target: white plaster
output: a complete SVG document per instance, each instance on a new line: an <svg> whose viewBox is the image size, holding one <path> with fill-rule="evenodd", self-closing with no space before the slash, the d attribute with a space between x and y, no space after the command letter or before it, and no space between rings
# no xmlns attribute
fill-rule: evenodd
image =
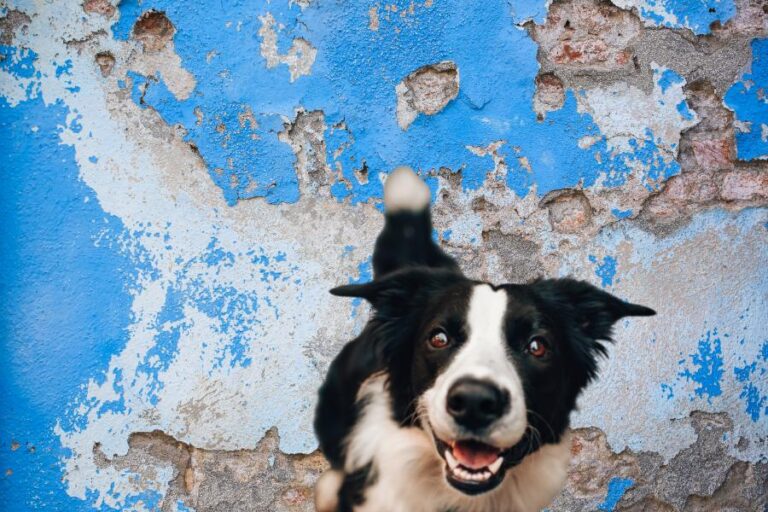
<svg viewBox="0 0 768 512"><path fill-rule="evenodd" d="M258 34L262 39L260 50L262 56L266 59L268 68L273 68L280 64L288 66L290 73L290 81L293 82L303 75L309 75L317 55L317 50L309 42L302 38L297 38L293 40L290 48L284 56L279 53L277 43L278 33L275 29L279 27L271 13L268 13L264 16L258 16L262 24Z"/></svg>
<svg viewBox="0 0 768 512"><path fill-rule="evenodd" d="M630 153L634 151L629 140L644 141L649 140L648 130L652 133L653 139L662 155L667 161L676 156L682 131L698 123L693 111L694 118L686 121L677 109L677 105L686 100L683 88L685 81L673 84L664 91L657 81L666 68L652 64L654 72L654 86L652 92L648 94L633 86L620 82L604 88L589 89L578 95L578 112L589 113L607 140L608 147L615 153Z"/></svg>

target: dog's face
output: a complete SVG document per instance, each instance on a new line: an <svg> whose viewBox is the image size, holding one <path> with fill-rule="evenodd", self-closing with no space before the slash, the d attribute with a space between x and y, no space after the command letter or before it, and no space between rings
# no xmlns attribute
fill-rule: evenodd
<svg viewBox="0 0 768 512"><path fill-rule="evenodd" d="M505 472L542 444L559 442L580 392L595 375L598 357L606 350L599 341L610 339L612 325L623 316L653 314L653 310L624 302L588 284L570 279L541 281L528 285L493 285L472 281L453 271L410 268L365 285L349 285L332 290L337 295L365 297L375 308L372 333L376 349L389 375L396 417L403 423L424 428L443 461L445 477L450 485L468 495L492 490L504 480Z"/></svg>

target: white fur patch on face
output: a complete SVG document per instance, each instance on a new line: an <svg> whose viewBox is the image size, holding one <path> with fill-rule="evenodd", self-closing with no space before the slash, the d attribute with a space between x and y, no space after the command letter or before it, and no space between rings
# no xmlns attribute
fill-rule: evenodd
<svg viewBox="0 0 768 512"><path fill-rule="evenodd" d="M507 304L507 293L503 290L494 290L490 285L480 284L473 288L467 316L468 338L445 370L436 380L434 385L425 393L423 402L426 406L429 421L436 435L444 441L461 439L462 430L447 412L446 403L448 391L457 380L465 378L473 378L491 382L510 395L510 409L490 427L485 442L501 448L507 448L517 443L522 437L527 426L527 410L521 381L509 353L503 327Z"/></svg>

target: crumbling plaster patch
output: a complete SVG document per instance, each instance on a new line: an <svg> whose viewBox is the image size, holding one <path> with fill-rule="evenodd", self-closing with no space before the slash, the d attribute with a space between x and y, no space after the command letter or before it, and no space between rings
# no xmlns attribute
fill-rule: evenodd
<svg viewBox="0 0 768 512"><path fill-rule="evenodd" d="M397 118L399 126L405 131L419 114L434 115L441 111L452 100L459 94L459 71L454 63L447 61L421 67L406 77L396 86L397 102Z"/></svg>

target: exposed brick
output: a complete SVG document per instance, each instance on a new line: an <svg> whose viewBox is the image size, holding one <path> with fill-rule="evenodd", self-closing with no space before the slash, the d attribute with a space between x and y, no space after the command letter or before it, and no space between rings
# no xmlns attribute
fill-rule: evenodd
<svg viewBox="0 0 768 512"><path fill-rule="evenodd" d="M83 10L88 13L94 13L98 14L111 18L115 14L116 10L115 6L106 0L86 0L83 4Z"/></svg>
<svg viewBox="0 0 768 512"><path fill-rule="evenodd" d="M13 44L14 36L18 30L25 31L31 21L28 15L18 10L9 9L2 18L0 16L0 45L9 46Z"/></svg>
<svg viewBox="0 0 768 512"><path fill-rule="evenodd" d="M542 204L548 208L550 224L554 230L563 233L574 233L579 231L590 224L592 216L591 206L588 200L581 191L575 190L569 190L567 191L557 191L549 194L542 199Z"/></svg>
<svg viewBox="0 0 768 512"><path fill-rule="evenodd" d="M762 172L742 170L737 170L726 175L723 180L721 192L721 198L727 201L740 200L745 200L745 201L768 198L768 172Z"/></svg>
<svg viewBox="0 0 768 512"><path fill-rule="evenodd" d="M604 70L622 69L631 66L633 52L630 47L631 41L640 34L641 24L635 16L608 3L588 1L580 2L563 2L555 3L551 6L545 23L534 27L533 35L543 50L545 58L550 62L557 65Z"/></svg>
<svg viewBox="0 0 768 512"><path fill-rule="evenodd" d="M95 56L95 60L100 69L102 76L106 77L110 74L115 64L115 59L111 52L105 51L107 52L100 52Z"/></svg>
<svg viewBox="0 0 768 512"><path fill-rule="evenodd" d="M554 111L559 109L563 106L565 98L564 84L561 79L552 73L545 73L536 76L536 91L534 97L534 110L541 116L549 111Z"/></svg>
<svg viewBox="0 0 768 512"><path fill-rule="evenodd" d="M668 181L663 193L668 199L682 203L702 203L716 199L718 194L718 187L712 175L707 173L687 173L673 177Z"/></svg>
<svg viewBox="0 0 768 512"><path fill-rule="evenodd" d="M444 61L421 67L408 75L396 86L397 102L397 117L400 127L405 130L419 113L427 115L433 115L441 111L452 100L459 94L459 70L453 62Z"/></svg>
<svg viewBox="0 0 768 512"><path fill-rule="evenodd" d="M696 140L692 142L694 154L697 163L701 169L709 171L717 170L732 167L732 145L729 140L719 139L711 140Z"/></svg>
<svg viewBox="0 0 768 512"><path fill-rule="evenodd" d="M142 43L146 51L158 51L165 47L173 38L175 32L175 28L163 12L151 10L144 13L136 22L133 28L133 37Z"/></svg>

